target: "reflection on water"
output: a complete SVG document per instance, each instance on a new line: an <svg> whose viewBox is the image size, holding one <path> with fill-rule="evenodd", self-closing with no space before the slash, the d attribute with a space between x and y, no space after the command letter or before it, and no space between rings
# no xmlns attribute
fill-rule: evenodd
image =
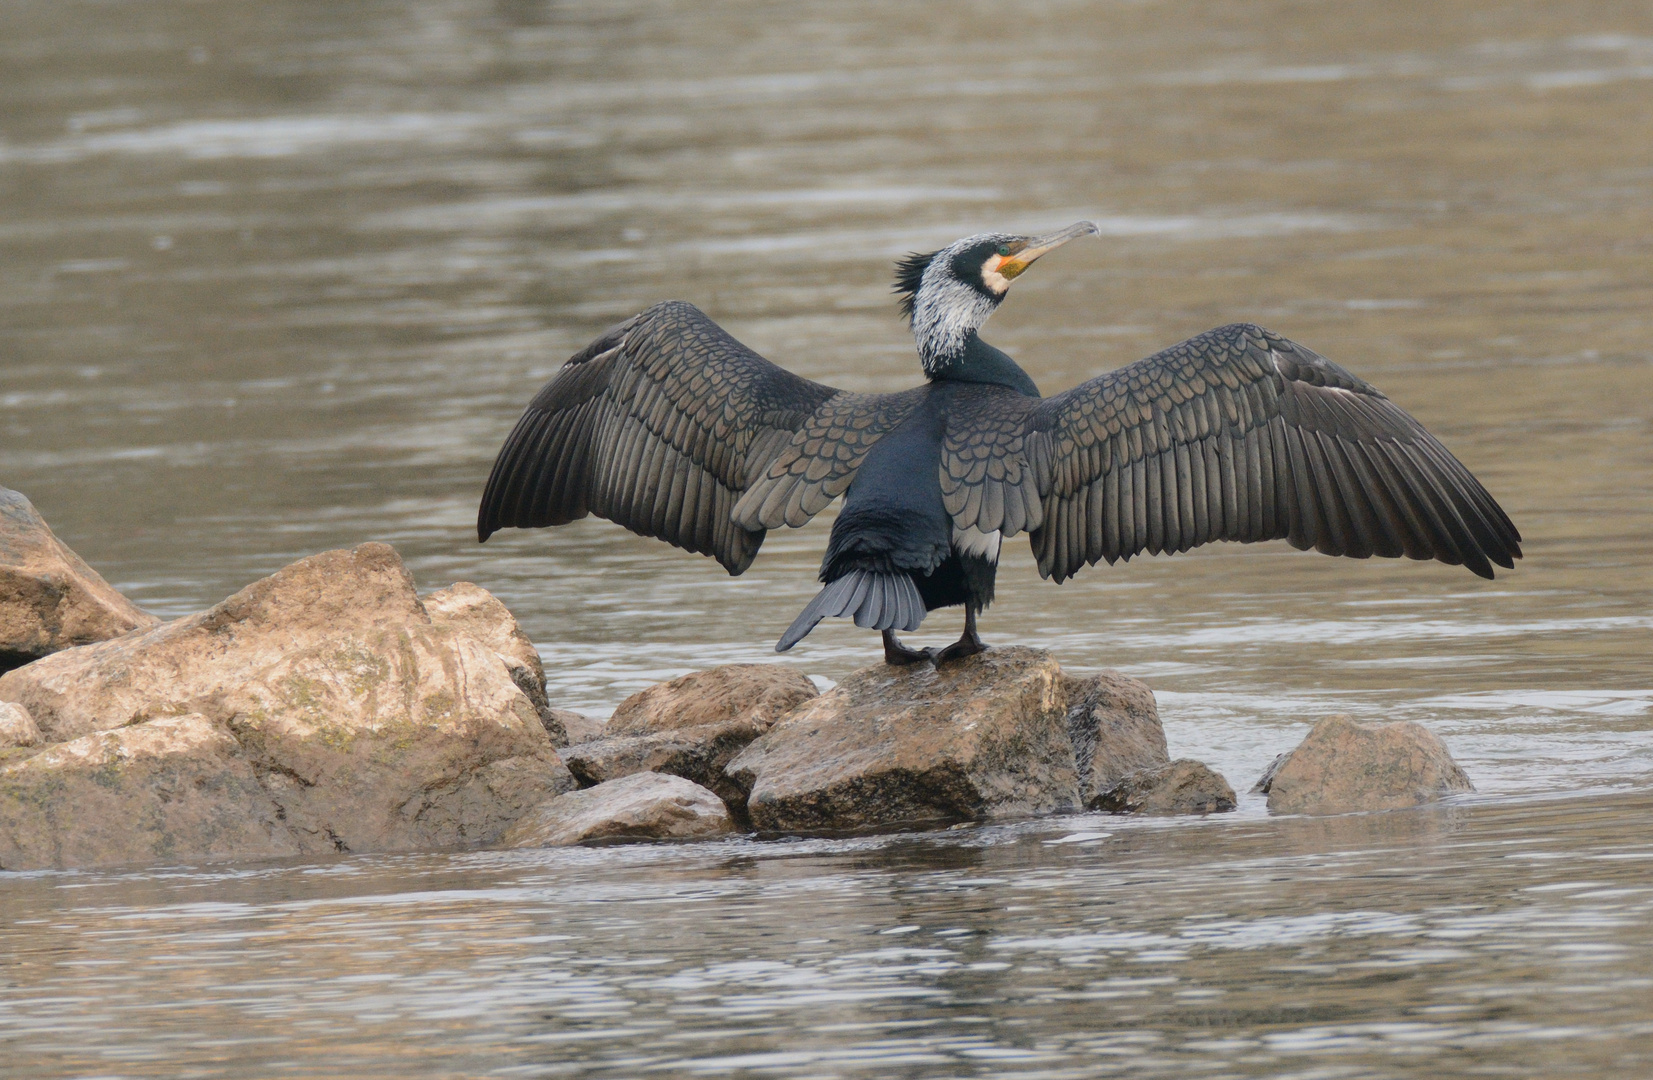
<svg viewBox="0 0 1653 1080"><path fill-rule="evenodd" d="M1325 820L1137 822L1095 816L919 837L361 859L289 867L27 876L10 884L0 1046L28 1051L9 1058L8 1075L639 1076L1099 1077L1104 1076L1641 1076L1653 1062L1653 850L1642 826L1653 800L1625 795L1498 806L1484 805Z"/></svg>
<svg viewBox="0 0 1653 1080"><path fill-rule="evenodd" d="M987 228L1041 229L1093 217L1105 237L1065 248L1022 279L988 331L1052 391L1226 321L1254 319L1353 367L1426 422L1488 485L1526 534L1528 559L1490 585L1445 566L1322 559L1270 545L1137 561L1050 587L1014 542L983 635L1052 648L1069 668L1122 668L1156 687L1174 751L1210 761L1242 789L1318 715L1418 719L1442 734L1487 798L1595 791L1585 802L1508 802L1352 824L1267 823L1254 796L1229 823L1171 827L1069 822L1060 830L1114 835L1051 845L1043 827L901 842L347 862L274 871L8 878L3 1038L47 1073L183 1075L158 1063L189 1057L199 1075L521 1072L982 1075L1456 1075L1630 1075L1647 1045L1641 894L1647 868L1620 827L1652 775L1653 575L1653 282L1653 18L1642 4L1392 4L1317 14L1276 2L958 5L415 1L347 4L16 1L0 6L0 482L27 492L67 541L138 601L166 616L197 610L299 556L372 538L395 542L427 589L468 578L500 594L543 649L557 703L601 713L644 683L726 659L759 660L808 597L829 521L775 535L744 578L597 521L474 544L474 507L494 452L533 390L596 332L659 298L689 298L763 353L810 377L855 390L898 390L919 374L887 289L892 258ZM877 656L867 632L832 624L788 657L836 679ZM820 914L820 940L799 940L798 905ZM944 612L919 637L949 641L957 628Z"/></svg>

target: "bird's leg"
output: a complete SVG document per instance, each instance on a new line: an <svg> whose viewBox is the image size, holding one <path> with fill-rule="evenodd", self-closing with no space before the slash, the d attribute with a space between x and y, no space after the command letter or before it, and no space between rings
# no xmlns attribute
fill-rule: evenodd
<svg viewBox="0 0 1653 1080"><path fill-rule="evenodd" d="M930 656L929 651L918 651L910 649L901 644L891 629L883 629L882 634L886 663L891 665L902 666L928 660Z"/></svg>
<svg viewBox="0 0 1653 1080"><path fill-rule="evenodd" d="M931 651L931 658L935 664L939 665L943 663L964 658L985 651L987 647L977 634L975 609L967 604L965 626L960 639L953 644L939 651Z"/></svg>

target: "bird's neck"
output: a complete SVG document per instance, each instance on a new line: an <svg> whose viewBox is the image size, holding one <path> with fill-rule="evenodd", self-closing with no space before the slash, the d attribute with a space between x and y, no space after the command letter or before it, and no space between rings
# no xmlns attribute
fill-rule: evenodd
<svg viewBox="0 0 1653 1080"><path fill-rule="evenodd" d="M980 339L975 329L964 334L962 345L947 355L925 357L925 372L932 381L952 381L1003 385L1030 397L1041 397L1040 392L1032 379L1010 356Z"/></svg>

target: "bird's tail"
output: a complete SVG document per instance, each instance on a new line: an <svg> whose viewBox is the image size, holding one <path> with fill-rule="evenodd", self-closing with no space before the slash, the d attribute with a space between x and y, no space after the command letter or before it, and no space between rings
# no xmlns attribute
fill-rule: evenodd
<svg viewBox="0 0 1653 1080"><path fill-rule="evenodd" d="M856 569L826 585L794 621L776 645L776 652L784 652L808 635L821 620L828 617L853 616L856 626L886 629L917 630L926 615L925 604L911 576L905 573L885 573Z"/></svg>

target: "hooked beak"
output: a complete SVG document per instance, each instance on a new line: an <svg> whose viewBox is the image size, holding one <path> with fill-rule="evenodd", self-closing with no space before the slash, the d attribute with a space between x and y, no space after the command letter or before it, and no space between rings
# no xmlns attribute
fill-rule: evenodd
<svg viewBox="0 0 1653 1080"><path fill-rule="evenodd" d="M1087 220L1078 222L1060 231L1040 237L1030 238L1020 250L1003 259L996 268L997 273L1007 279L1013 279L1028 268L1031 264L1043 255L1078 237L1090 235L1100 235L1100 230L1095 223Z"/></svg>

